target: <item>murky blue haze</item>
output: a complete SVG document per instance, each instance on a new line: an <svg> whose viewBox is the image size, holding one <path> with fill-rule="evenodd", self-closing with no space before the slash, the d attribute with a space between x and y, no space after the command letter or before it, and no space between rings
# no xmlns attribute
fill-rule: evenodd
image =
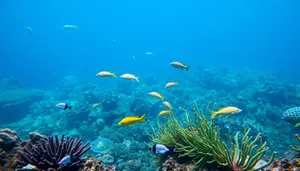
<svg viewBox="0 0 300 171"><path fill-rule="evenodd" d="M200 0L178 1L143 0L129 0L125 1L113 0L92 0L88 1L70 0L59 0L43 1L37 0L19 1L0 1L1 34L0 49L0 77L15 76L28 85L35 86L49 86L66 75L74 75L82 80L97 81L95 74L102 70L110 70L118 73L133 72L137 75L143 75L149 73L165 75L179 73L168 66L174 60L182 61L195 67L202 62L219 67L239 68L272 69L280 71L282 77L291 81L299 80L300 73L298 68L300 61L299 41L300 35L299 21L300 15L299 10L300 2L295 0L288 1L272 0L261 1L257 0L251 1L216 1ZM66 24L71 24L79 26L80 30L65 30L61 27ZM29 25L35 33L34 37L29 35L26 29ZM155 53L156 57L143 55L148 51ZM131 60L134 55L136 60ZM112 44L114 38L116 43Z"/></svg>

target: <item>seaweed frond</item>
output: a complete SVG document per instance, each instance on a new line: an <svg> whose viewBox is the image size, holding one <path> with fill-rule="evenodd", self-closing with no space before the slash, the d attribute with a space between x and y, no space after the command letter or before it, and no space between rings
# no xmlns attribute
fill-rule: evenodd
<svg viewBox="0 0 300 171"><path fill-rule="evenodd" d="M172 115L167 122L162 125L158 123L157 131L153 130L153 134L148 134L154 143L163 144L167 146L174 147L178 159L183 158L190 158L186 161L192 162L195 166L195 168L205 168L209 165L214 165L220 168L226 168L238 171L251 170L255 171L266 167L272 163L275 157L275 151L272 155L270 159L266 164L256 168L256 165L262 158L268 150L266 146L266 142L263 142L259 133L255 138L249 136L250 129L244 128L242 139L240 141L239 138L240 132L236 133L233 140L230 138L230 134L228 131L227 135L230 145L226 145L225 141L220 137L220 128L214 125L213 119L207 119L205 114L209 112L209 103L205 113L199 111L197 106L195 103L193 106L194 119L190 119L192 118L188 112L184 109L186 117L186 121L180 121Z"/></svg>

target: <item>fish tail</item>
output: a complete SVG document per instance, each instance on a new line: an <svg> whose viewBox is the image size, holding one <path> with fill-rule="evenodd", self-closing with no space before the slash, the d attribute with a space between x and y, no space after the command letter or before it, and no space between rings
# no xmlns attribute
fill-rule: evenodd
<svg viewBox="0 0 300 171"><path fill-rule="evenodd" d="M187 72L189 70L190 66L187 66L185 68Z"/></svg>
<svg viewBox="0 0 300 171"><path fill-rule="evenodd" d="M72 106L68 106L68 107L71 111L72 107Z"/></svg>
<svg viewBox="0 0 300 171"><path fill-rule="evenodd" d="M174 112L172 108L170 108L170 114L173 114Z"/></svg>
<svg viewBox="0 0 300 171"><path fill-rule="evenodd" d="M113 75L112 76L116 78L116 72L115 72L111 74Z"/></svg>
<svg viewBox="0 0 300 171"><path fill-rule="evenodd" d="M215 111L211 111L211 116L212 114L211 118L214 118L218 113Z"/></svg>
<svg viewBox="0 0 300 171"><path fill-rule="evenodd" d="M141 123L142 122L146 122L145 118L146 114L143 114L140 118Z"/></svg>
<svg viewBox="0 0 300 171"><path fill-rule="evenodd" d="M138 78L140 77L135 77L134 79L138 82L139 82Z"/></svg>
<svg viewBox="0 0 300 171"><path fill-rule="evenodd" d="M171 148L167 148L169 149L169 153L173 153L174 152L174 148L176 147L169 147Z"/></svg>
<svg viewBox="0 0 300 171"><path fill-rule="evenodd" d="M161 100L164 101L164 97L162 95Z"/></svg>
<svg viewBox="0 0 300 171"><path fill-rule="evenodd" d="M300 125L300 123L296 123L294 127L299 127Z"/></svg>

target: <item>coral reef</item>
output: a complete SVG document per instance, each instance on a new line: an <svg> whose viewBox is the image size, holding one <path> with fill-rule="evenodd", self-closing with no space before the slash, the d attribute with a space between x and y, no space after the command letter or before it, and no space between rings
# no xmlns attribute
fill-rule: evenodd
<svg viewBox="0 0 300 171"><path fill-rule="evenodd" d="M12 130L8 128L4 128L6 129L0 129L0 149L4 150L5 151L9 151L20 143L20 140L15 131Z"/></svg>
<svg viewBox="0 0 300 171"><path fill-rule="evenodd" d="M32 132L32 142L38 142L42 137L34 133L40 133L46 135L63 135L75 137L82 137L84 141L92 141L100 136L110 139L115 143L115 147L99 157L104 160L104 164L114 164L117 170L154 170L158 168L151 168L150 164L152 159L144 142L149 143L148 133L151 129L151 125L164 123L169 120L169 116L157 118L157 114L164 108L162 102L148 96L146 92L155 91L160 92L173 107L174 115L182 125L186 122L185 112L179 107L189 108L191 100L196 102L200 108L205 108L208 101L216 102L218 107L222 107L232 105L240 108L244 111L231 117L214 118L214 125L221 128L219 133L222 140L226 140L227 127L232 132L239 132L242 126L248 128L237 136L253 137L250 142L257 136L255 132L261 132L260 136L263 142L267 141L269 149L276 150L278 156L282 156L287 150L287 145L296 144L296 140L293 136L300 129L281 119L283 112L300 104L300 86L286 83L281 79L277 79L275 71L256 71L244 68L239 69L225 68L219 68L207 65L193 66L195 72L189 72L182 75L177 75L175 79L163 74L141 75L140 83L116 79L97 79L97 82L84 82L73 76L67 76L59 80L56 89L42 88L46 90L33 96L29 95L37 90L23 87L13 78L4 79L0 81L0 101L4 102L0 108L0 124L2 128L8 127L16 131L21 140L28 139L28 133ZM120 127L116 124L124 117L132 115L140 115L147 113L147 122L130 127ZM73 106L73 110L63 111L54 106L59 102L64 102ZM8 162L12 161L11 155L19 143L16 146L2 155ZM167 81L179 81L179 86L166 89L164 86ZM94 103L100 103L98 108L91 108ZM227 148L232 149L231 143L226 143ZM278 163L284 165L284 158ZM205 113L205 117L209 117L210 113ZM238 143L242 142L242 139L238 138ZM11 108L5 105L11 103ZM233 137L233 146L236 142ZM246 136L242 133L248 133ZM178 158L173 156L174 160ZM259 137L258 146L260 141Z"/></svg>
<svg viewBox="0 0 300 171"><path fill-rule="evenodd" d="M52 137L48 137L48 139L41 139L34 144L32 142L28 142L22 149L18 151L19 156L20 154L21 159L16 162L21 166L25 166L31 164L42 170L52 169L53 170L70 170L68 171L78 170L82 166L85 161L81 156L90 149L89 143L82 145L82 139L76 139L68 137L67 136L65 140L63 134L59 142L58 136ZM62 165L58 164L65 156L70 156L70 163Z"/></svg>
<svg viewBox="0 0 300 171"><path fill-rule="evenodd" d="M13 171L16 166L15 162L14 162L16 158L15 155L16 152L18 147L20 146L21 142L15 131L12 130L8 128L4 128L6 129L0 129L0 170L11 171Z"/></svg>
<svg viewBox="0 0 300 171"><path fill-rule="evenodd" d="M95 160L94 158L90 157L88 157L82 168L79 169L79 171L115 171L115 167L113 166L109 166L105 168L103 162L100 160Z"/></svg>

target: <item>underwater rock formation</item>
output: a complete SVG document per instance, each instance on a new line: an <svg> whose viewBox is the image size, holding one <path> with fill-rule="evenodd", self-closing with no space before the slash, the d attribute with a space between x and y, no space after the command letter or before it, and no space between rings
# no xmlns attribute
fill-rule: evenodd
<svg viewBox="0 0 300 171"><path fill-rule="evenodd" d="M105 168L103 162L100 160L95 160L94 158L90 157L88 157L82 168L79 169L79 171L115 171L115 167L113 166L109 166Z"/></svg>
<svg viewBox="0 0 300 171"><path fill-rule="evenodd" d="M16 158L15 159L15 154L17 150L17 149L20 145L20 140L15 131L12 130L8 128L4 128L6 129L0 129L0 170L7 171L13 171L16 166L15 162L14 162Z"/></svg>
<svg viewBox="0 0 300 171"><path fill-rule="evenodd" d="M20 142L20 140L15 131L12 130L8 128L4 128L6 129L0 129L0 149L1 149L5 151L9 151L19 144Z"/></svg>
<svg viewBox="0 0 300 171"><path fill-rule="evenodd" d="M41 139L46 140L47 140L48 137L37 132L31 132L29 133L30 141L33 143L35 143L41 140Z"/></svg>
<svg viewBox="0 0 300 171"><path fill-rule="evenodd" d="M18 89L22 87L21 86L17 79L15 77L11 77L9 78L1 79L0 82L0 92L3 91L14 89Z"/></svg>
<svg viewBox="0 0 300 171"><path fill-rule="evenodd" d="M118 96L112 92L106 92L105 95L104 93L100 99L102 106L102 111L105 112L114 110L118 108Z"/></svg>
<svg viewBox="0 0 300 171"><path fill-rule="evenodd" d="M134 114L135 115L140 115L144 113L148 113L150 108L152 107L152 103L151 105L150 101L146 100L143 98L134 98L131 104L130 108L130 112Z"/></svg>
<svg viewBox="0 0 300 171"><path fill-rule="evenodd" d="M70 99L79 98L81 95L82 91L81 86L78 80L75 76L66 76L62 78L62 79L58 85L57 93L56 94L56 98L60 100Z"/></svg>
<svg viewBox="0 0 300 171"><path fill-rule="evenodd" d="M28 114L30 107L31 104L36 101L42 100L44 95L43 96L43 91L36 89L15 89L13 90L9 90L2 92L0 92L0 115L1 121L0 119L0 124L4 124L13 122L18 121L23 118Z"/></svg>

